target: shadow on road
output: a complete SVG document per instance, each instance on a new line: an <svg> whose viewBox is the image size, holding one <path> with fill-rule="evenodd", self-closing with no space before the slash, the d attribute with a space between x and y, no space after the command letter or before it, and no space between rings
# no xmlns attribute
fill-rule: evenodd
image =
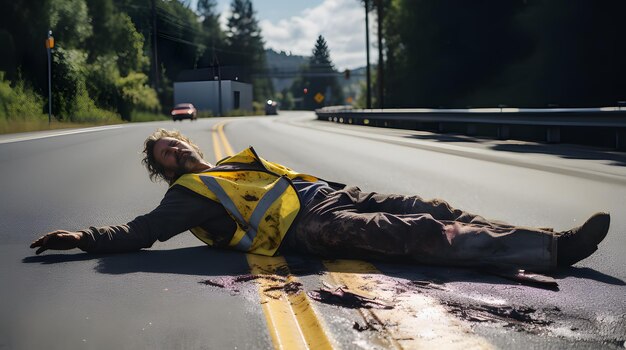
<svg viewBox="0 0 626 350"><path fill-rule="evenodd" d="M609 161L608 165L622 166L626 166L626 154L607 149L565 144L547 144L527 142L521 143L512 143L491 138L470 136L457 134L417 134L406 136L408 138L435 141L445 143L457 143L462 142L480 144L485 144L487 148L498 151L521 153L533 153L555 155L567 159L603 160Z"/></svg>
<svg viewBox="0 0 626 350"><path fill-rule="evenodd" d="M429 140L441 142L461 142L478 143L482 143L488 141L494 141L490 138L475 137L457 134L419 134L417 135L411 135L406 137L411 138L422 140Z"/></svg>
<svg viewBox="0 0 626 350"><path fill-rule="evenodd" d="M586 268L570 267L571 268L557 270L554 276L557 278L572 277L593 280L607 284L622 286L626 285L626 282L618 278L611 276L590 268Z"/></svg>
<svg viewBox="0 0 626 350"><path fill-rule="evenodd" d="M123 274L139 272L180 274L208 276L228 275L249 273L249 268L244 254L229 251L213 249L206 246L197 246L166 250L144 250L136 252L111 254L91 254L87 253L69 254L60 253L26 257L21 262L26 263L39 263L43 265L77 261L98 260L95 270L100 273L107 274Z"/></svg>
<svg viewBox="0 0 626 350"><path fill-rule="evenodd" d="M490 148L494 150L521 153L537 153L555 155L562 158L571 159L602 160L610 161L609 165L622 166L626 166L626 155L606 150L588 148L590 149L572 148L566 146L535 144L508 144L503 143L499 144L493 145Z"/></svg>
<svg viewBox="0 0 626 350"><path fill-rule="evenodd" d="M117 254L65 254L61 253L27 257L23 258L22 263L37 263L45 265L59 263L84 261L98 259L95 269L99 273L115 275L140 272L178 274L201 276L227 276L250 274L250 268L245 255L234 251L213 249L205 246L197 246L166 250L145 250L137 252ZM500 285L509 284L519 285L520 282L507 279L487 270L463 268L416 265L396 263L373 262L386 276L412 280L426 280L435 284L453 282L474 282ZM327 270L319 258L312 256L286 255L287 266L279 267L272 273L299 276L322 274ZM612 285L626 285L626 282L593 269L572 267L558 270L550 275L558 279L568 277L588 279ZM532 283L521 283L530 286L552 290L559 289ZM358 271L329 271L334 272L361 273Z"/></svg>

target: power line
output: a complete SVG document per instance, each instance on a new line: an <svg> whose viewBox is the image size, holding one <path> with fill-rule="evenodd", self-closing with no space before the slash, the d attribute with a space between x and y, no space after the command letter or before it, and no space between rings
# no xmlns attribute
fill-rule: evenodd
<svg viewBox="0 0 626 350"><path fill-rule="evenodd" d="M172 41L181 43L197 47L204 49L206 49L206 45L202 44L195 43L190 41L179 38L169 35L166 33L159 31L158 34L159 37Z"/></svg>

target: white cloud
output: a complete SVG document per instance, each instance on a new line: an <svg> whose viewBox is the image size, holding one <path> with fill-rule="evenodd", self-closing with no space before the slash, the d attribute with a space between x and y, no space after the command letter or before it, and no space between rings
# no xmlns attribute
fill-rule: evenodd
<svg viewBox="0 0 626 350"><path fill-rule="evenodd" d="M300 14L274 22L263 20L259 21L266 47L276 50L289 52L300 55L311 55L317 36L322 35L326 40L330 50L332 60L338 70L360 67L366 65L365 41L364 10L359 0L325 0L320 5L303 10ZM371 62L375 61L375 51L370 47ZM370 28L370 41L375 40L375 33ZM370 16L370 22L373 22L374 16Z"/></svg>

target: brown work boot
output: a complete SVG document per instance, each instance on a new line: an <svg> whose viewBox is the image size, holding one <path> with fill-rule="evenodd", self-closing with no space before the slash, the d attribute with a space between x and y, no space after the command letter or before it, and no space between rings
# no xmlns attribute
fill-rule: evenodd
<svg viewBox="0 0 626 350"><path fill-rule="evenodd" d="M600 212L591 216L583 225L564 232L557 236L557 266L570 266L581 260L585 259L597 250L597 245L606 237L610 223L610 216L608 213Z"/></svg>

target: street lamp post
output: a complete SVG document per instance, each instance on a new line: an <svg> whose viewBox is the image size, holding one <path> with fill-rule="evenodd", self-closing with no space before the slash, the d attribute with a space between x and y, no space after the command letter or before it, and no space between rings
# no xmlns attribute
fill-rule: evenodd
<svg viewBox="0 0 626 350"><path fill-rule="evenodd" d="M51 87L51 50L54 46L54 39L52 35L52 31L50 29L47 36L46 43L46 44L48 63L48 107L49 123L50 126L51 122L51 108L52 104Z"/></svg>

